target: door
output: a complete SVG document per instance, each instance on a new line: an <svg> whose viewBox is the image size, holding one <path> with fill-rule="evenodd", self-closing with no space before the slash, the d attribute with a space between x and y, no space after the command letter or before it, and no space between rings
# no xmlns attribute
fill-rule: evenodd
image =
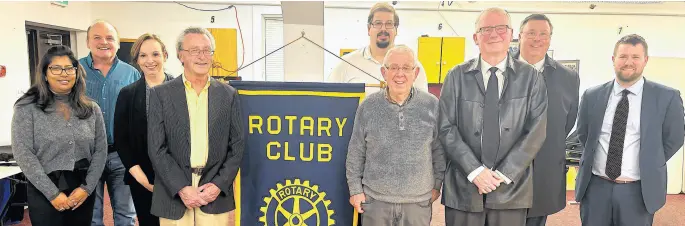
<svg viewBox="0 0 685 226"><path fill-rule="evenodd" d="M465 54L465 37L443 37L442 46L442 52L441 72L439 78L439 82L443 83L446 76L449 71L456 66L464 62Z"/></svg>
<svg viewBox="0 0 685 226"><path fill-rule="evenodd" d="M673 72L680 72L682 65L685 65L685 58L655 57L650 57L643 73L645 79L659 83L679 90L681 94L681 97L685 98L685 79L684 77ZM667 189L667 194L677 194L685 191L685 184L682 182L685 181L684 168L683 164L685 160L682 147L667 163L668 180Z"/></svg>
<svg viewBox="0 0 685 226"><path fill-rule="evenodd" d="M441 61L442 41L442 37L420 37L418 41L418 59L422 65L427 77L428 84L436 84L441 83L439 79L441 72Z"/></svg>
<svg viewBox="0 0 685 226"><path fill-rule="evenodd" d="M65 45L71 47L70 42L70 35L69 31L55 29L30 25L26 24L26 29L28 46L30 73L30 78L31 84L34 84L36 76L37 71L41 61L47 50L54 46L61 45Z"/></svg>

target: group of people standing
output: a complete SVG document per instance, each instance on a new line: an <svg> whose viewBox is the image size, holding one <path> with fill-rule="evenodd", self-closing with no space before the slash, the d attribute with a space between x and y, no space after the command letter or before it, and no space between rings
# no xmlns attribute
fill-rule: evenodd
<svg viewBox="0 0 685 226"><path fill-rule="evenodd" d="M566 205L566 184L565 141L574 126L584 149L576 182L576 201L580 202L580 217L583 225L651 225L655 212L665 204L666 190L666 162L682 147L685 134L683 102L679 91L646 79L642 74L648 60L648 45L644 38L636 34L626 35L616 42L612 58L615 74L612 81L587 89L579 99L579 74L546 55L553 35L552 21L544 14L532 14L521 22L518 37L520 41L519 51L511 51L509 47L514 34L509 14L501 8L490 8L482 11L476 19L473 39L479 49L479 56L456 66L449 71L442 85L439 99L427 92L422 65L417 60L414 51L403 45L394 45L394 38L400 25L399 17L393 7L385 3L378 3L370 11L367 25L370 41L368 46L345 55L346 61L359 63L362 67L353 68L344 61L335 68L328 80L334 82L373 82L381 77L387 84L386 88L367 91L367 97L358 109L347 155L346 170L351 203L360 215L363 226L425 226L431 224L431 204L442 195L442 203L445 207L445 221L447 226L529 226L546 225L547 216L562 210Z"/></svg>
<svg viewBox="0 0 685 226"><path fill-rule="evenodd" d="M12 126L12 149L17 162L28 181L28 194L29 215L33 225L103 225L103 194L106 186L111 202L116 226L136 225L136 217L139 225L228 225L228 212L235 209L232 185L242 158L244 137L236 90L224 83L209 77L216 41L208 30L198 27L189 27L180 34L176 44L177 56L184 66L184 74L175 78L164 71L164 65L169 58L166 46L156 34L142 34L132 46L130 64L119 60L116 55L120 45L117 28L105 21L96 21L87 29L88 56L78 60L68 46L56 46L49 49L41 60L35 83L15 104Z"/></svg>
<svg viewBox="0 0 685 226"><path fill-rule="evenodd" d="M425 72L412 49L393 43L399 26L399 17L393 7L380 2L372 8L368 17L369 45L345 56L346 61L335 68L327 81L343 83L385 81L388 87L367 89L367 97L358 108L347 153L346 172L351 204L361 215L362 224L366 226L408 225L425 226L431 221L432 203L441 197L445 208L445 221L448 226L545 225L546 217L565 208L565 139L575 126L584 149L576 185L576 200L580 202L582 225L651 225L656 211L665 204L666 162L684 144L683 105L679 91L646 79L641 73L649 59L647 42L639 35L627 35L616 42L612 58L615 80L587 89L579 99L579 75L546 54L553 34L552 22L543 14L531 14L520 24L520 52L510 52L509 45L514 34L509 14L501 8L485 9L476 19L473 39L480 51L479 56L454 67L448 73L438 98L428 92ZM31 220L34 225L102 225L103 193L106 184L113 208L115 225L133 225L136 215L140 225L228 225L228 212L235 209L232 185L242 159L245 139L238 95L234 87L209 77L216 41L206 29L195 27L185 28L175 43L177 56L184 68L183 74L175 78L164 72L164 64L169 58L166 46L155 34L143 34L133 45L130 65L118 59L119 39L117 29L106 21L96 21L87 30L88 56L78 60L67 46L57 46L49 49L41 61L35 83L15 104L12 126L12 148L18 164L28 180L28 201Z"/></svg>

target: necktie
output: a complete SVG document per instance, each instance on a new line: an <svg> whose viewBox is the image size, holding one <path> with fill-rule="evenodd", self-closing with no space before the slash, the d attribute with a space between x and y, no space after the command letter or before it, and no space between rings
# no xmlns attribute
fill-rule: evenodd
<svg viewBox="0 0 685 226"><path fill-rule="evenodd" d="M611 179L615 179L619 177L621 173L622 159L624 144L626 128L629 110L629 103L627 97L630 91L626 90L622 90L622 98L620 99L616 109L613 121L612 129L610 137L609 150L606 163L606 175Z"/></svg>
<svg viewBox="0 0 685 226"><path fill-rule="evenodd" d="M500 136L499 107L499 99L498 82L496 74L497 68L492 66L489 70L491 74L488 81L485 98L485 104L483 114L482 149L482 155L481 160L486 167L493 168L497 157L497 153L499 148Z"/></svg>

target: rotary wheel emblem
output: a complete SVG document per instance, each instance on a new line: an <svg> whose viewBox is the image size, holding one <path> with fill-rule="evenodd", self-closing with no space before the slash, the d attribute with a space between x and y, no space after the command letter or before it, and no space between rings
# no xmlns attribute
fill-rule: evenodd
<svg viewBox="0 0 685 226"><path fill-rule="evenodd" d="M327 226L334 225L335 221L332 218L334 210L328 208L332 201L326 199L326 192L320 192L317 185L310 186L310 181L305 181L301 183L300 179L295 179L294 181L286 180L284 185L277 183L275 189L270 189L270 195L264 198L265 205L259 209L264 214L258 219L266 226Z"/></svg>

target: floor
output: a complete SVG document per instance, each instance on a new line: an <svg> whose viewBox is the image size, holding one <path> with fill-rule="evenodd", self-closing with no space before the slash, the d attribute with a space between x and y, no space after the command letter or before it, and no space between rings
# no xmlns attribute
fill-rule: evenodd
<svg viewBox="0 0 685 226"><path fill-rule="evenodd" d="M658 226L672 226L685 225L685 213L682 211L685 210L685 195L681 194L682 195L671 195L667 196L667 203L662 209L657 212L653 225ZM579 214L579 205L569 205L562 211L553 215L548 218L547 226L576 226L580 225ZM440 226L444 225L444 206L436 202L433 207L433 221L431 222L431 226ZM106 195L105 220L106 226L111 226L113 225L111 208L109 206L108 198ZM26 226L31 225L27 214L25 214L25 218L19 226ZM573 200L573 192L569 191L567 194L567 200ZM232 222L233 214L231 212L230 217Z"/></svg>

